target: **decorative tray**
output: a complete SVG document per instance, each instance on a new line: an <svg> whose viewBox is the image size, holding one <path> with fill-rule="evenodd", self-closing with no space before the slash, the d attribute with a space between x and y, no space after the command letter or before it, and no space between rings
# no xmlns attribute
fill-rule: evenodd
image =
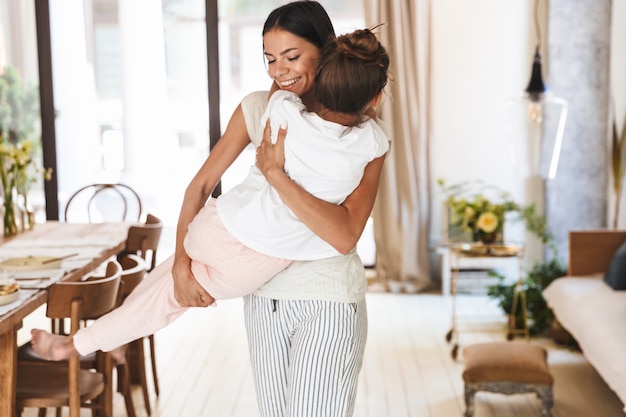
<svg viewBox="0 0 626 417"><path fill-rule="evenodd" d="M468 242L466 243L460 243L456 245L456 249L463 255L472 256L483 256L506 257L517 256L523 250L523 246L515 244L510 244L506 243L500 244L485 244L481 242Z"/></svg>
<svg viewBox="0 0 626 417"><path fill-rule="evenodd" d="M502 257L511 256L517 256L522 251L523 247L519 245L511 244L490 244L489 247L489 254L496 256L504 256Z"/></svg>
<svg viewBox="0 0 626 417"><path fill-rule="evenodd" d="M463 255L481 256L487 255L489 251L489 246L484 244L480 242L472 242L470 243L461 243L458 247L459 250Z"/></svg>

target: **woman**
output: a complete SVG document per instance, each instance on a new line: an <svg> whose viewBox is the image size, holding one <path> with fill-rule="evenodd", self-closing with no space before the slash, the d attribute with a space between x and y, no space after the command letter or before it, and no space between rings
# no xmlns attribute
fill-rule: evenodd
<svg viewBox="0 0 626 417"><path fill-rule="evenodd" d="M385 156L374 159L367 166L361 183L340 206L316 199L295 183L284 173L282 165L284 157L280 139L275 146L269 140L270 131L266 128L263 133L264 139L257 151L257 165L291 210L313 231L344 255L318 261L295 262L254 293L245 298L245 314L253 372L262 417L352 416L358 376L360 370L367 330L367 317L365 307L365 275L362 263L354 249L373 207ZM322 47L334 31L328 15L319 3L312 1L301 1L287 4L273 11L266 21L263 31L264 50L269 74L274 80L273 87L291 91L299 95L309 110L316 110L312 89ZM184 306L207 306L208 295L195 279L191 271L191 260L184 250L183 243L189 223L203 206L226 169L250 142L258 144L261 140L260 117L267 102L267 92L248 95L234 112L222 137L187 188L178 223L174 264L172 270L177 301ZM285 131L279 130L279 138L284 138Z"/></svg>
<svg viewBox="0 0 626 417"><path fill-rule="evenodd" d="M314 84L317 113L308 112L298 95L281 89L273 92L261 121L270 120L278 130L278 121L289 124L289 138L276 143L285 159L281 163L289 177L316 197L335 204L341 203L360 183L365 167L374 159L385 154L390 147L386 136L375 120L363 114L379 103L388 76L389 58L385 49L370 30L362 29L328 40L322 52ZM185 239L185 251L192 259L191 269L194 277L213 299L227 299L246 295L260 287L295 260L315 260L342 255L338 251L314 233L294 215L257 167L253 167L241 183L215 199L209 199L190 224ZM77 354L88 355L98 350L115 351L115 357L121 357L118 347L154 333L184 314L191 307L181 307L174 297L174 282L171 274L173 256L155 267L121 306L70 336L56 335L44 330L33 329L31 333L34 351L47 360L61 360Z"/></svg>

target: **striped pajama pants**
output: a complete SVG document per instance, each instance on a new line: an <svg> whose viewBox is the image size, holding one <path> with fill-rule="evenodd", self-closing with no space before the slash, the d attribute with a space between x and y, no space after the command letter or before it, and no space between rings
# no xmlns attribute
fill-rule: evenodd
<svg viewBox="0 0 626 417"><path fill-rule="evenodd" d="M343 303L315 300L274 300L250 294L246 296L244 309L253 373L261 417L349 417L353 415L359 372L361 368L367 333L367 316L365 300L355 303Z"/></svg>

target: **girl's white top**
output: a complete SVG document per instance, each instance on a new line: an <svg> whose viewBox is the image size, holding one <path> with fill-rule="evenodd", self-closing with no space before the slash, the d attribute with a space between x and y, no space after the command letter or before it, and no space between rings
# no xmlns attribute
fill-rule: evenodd
<svg viewBox="0 0 626 417"><path fill-rule="evenodd" d="M273 141L280 125L284 122L288 128L285 143L285 170L289 177L317 198L339 205L360 183L366 165L372 160L385 154L390 147L385 134L375 121L369 119L354 127L348 127L324 120L316 114L308 112L298 96L288 91L277 91L271 97L259 124L257 119L257 130L251 140L258 146L267 118L271 121ZM252 166L244 181L219 197L217 201L218 213L226 229L245 245L257 251L274 257L297 260L314 260L341 255L333 247L316 235L287 207L256 166Z"/></svg>

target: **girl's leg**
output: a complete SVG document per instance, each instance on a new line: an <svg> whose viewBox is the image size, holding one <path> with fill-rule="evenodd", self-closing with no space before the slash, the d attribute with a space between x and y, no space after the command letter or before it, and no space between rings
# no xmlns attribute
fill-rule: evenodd
<svg viewBox="0 0 626 417"><path fill-rule="evenodd" d="M217 212L215 199L210 199L206 206L199 211L190 224L184 242L184 246L187 253L194 261L192 265L192 272L199 283L216 300L241 297L254 291L290 264L291 260L277 258L265 255L245 246L231 234L223 225Z"/></svg>
<svg viewBox="0 0 626 417"><path fill-rule="evenodd" d="M367 317L365 300L354 304L319 301L274 301L251 295L246 298L245 311L253 370L262 417L348 417L353 415L357 384L367 335Z"/></svg>
<svg viewBox="0 0 626 417"><path fill-rule="evenodd" d="M188 309L179 305L174 296L174 287L171 272L173 264L173 256L154 268L131 293L121 306L95 321L89 326L78 331L74 336L74 346L79 353L86 354L98 350L109 351L139 338L153 334L173 321Z"/></svg>

